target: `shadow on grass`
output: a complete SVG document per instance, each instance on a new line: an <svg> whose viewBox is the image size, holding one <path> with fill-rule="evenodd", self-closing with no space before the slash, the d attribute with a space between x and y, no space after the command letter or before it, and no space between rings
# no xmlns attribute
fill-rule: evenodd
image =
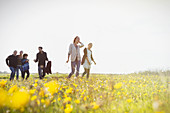
<svg viewBox="0 0 170 113"><path fill-rule="evenodd" d="M0 77L0 79L9 79L9 77Z"/></svg>

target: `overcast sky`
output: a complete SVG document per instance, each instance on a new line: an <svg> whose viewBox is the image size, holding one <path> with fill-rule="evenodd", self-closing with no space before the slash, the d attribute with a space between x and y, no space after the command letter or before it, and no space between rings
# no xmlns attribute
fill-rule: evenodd
<svg viewBox="0 0 170 113"><path fill-rule="evenodd" d="M93 65L91 71L93 73L128 73L152 69L170 69L170 0L82 0L28 0L0 0L0 71L10 71L5 62L6 57L12 54L14 50L22 50L29 55L31 72L37 72L38 68L37 67L38 64L33 62L38 51L38 46L42 46L47 53L48 57L52 62L52 71L55 72L70 73L70 63L66 65L69 44L73 42L74 37L78 35L86 47L89 42L93 42L93 48L92 48L94 59L96 60L97 66ZM83 56L83 49L81 49L81 56ZM81 72L83 72L83 67L81 67Z"/></svg>

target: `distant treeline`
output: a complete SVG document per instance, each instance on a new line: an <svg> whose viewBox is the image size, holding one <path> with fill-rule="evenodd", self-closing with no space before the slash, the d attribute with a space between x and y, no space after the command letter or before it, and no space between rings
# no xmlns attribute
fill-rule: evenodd
<svg viewBox="0 0 170 113"><path fill-rule="evenodd" d="M0 71L0 74L8 74L8 72L6 71L2 71L4 72Z"/></svg>
<svg viewBox="0 0 170 113"><path fill-rule="evenodd" d="M162 71L163 70L160 70L156 71L143 71L135 73L134 74L148 75L166 75L170 76L170 70Z"/></svg>
<svg viewBox="0 0 170 113"><path fill-rule="evenodd" d="M129 73L131 74L135 74L148 75L166 75L170 76L170 70L163 71L161 70L153 71L147 70L149 71L141 71L133 73ZM128 74L113 74L109 73L111 74L96 73L91 73L91 75L130 75ZM0 74L9 74L9 72L5 71L0 71ZM56 72L58 73L52 73L55 74L68 74L66 73L62 73ZM38 73L32 73L32 75L36 75Z"/></svg>

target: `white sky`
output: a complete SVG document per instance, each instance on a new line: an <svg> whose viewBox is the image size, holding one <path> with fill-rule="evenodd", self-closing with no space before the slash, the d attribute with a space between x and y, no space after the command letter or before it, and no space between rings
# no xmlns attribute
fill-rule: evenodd
<svg viewBox="0 0 170 113"><path fill-rule="evenodd" d="M80 37L82 42L87 46L88 42L93 42L93 55L96 61L97 65L92 67L91 72L94 73L128 73L151 69L170 69L170 0L97 0L83 0L85 1L77 0L45 0L47 1L39 0L0 0L0 71L10 71L6 65L5 60L7 56L13 53L13 50L23 50L24 52L29 54L31 72L37 72L37 65L33 61L38 51L38 46L42 46L47 53L50 60L52 60L52 71L55 72L70 73L70 63L66 64L68 49L69 45L77 34ZM81 49L81 56L83 56L83 49ZM83 72L83 67L81 67L81 72Z"/></svg>

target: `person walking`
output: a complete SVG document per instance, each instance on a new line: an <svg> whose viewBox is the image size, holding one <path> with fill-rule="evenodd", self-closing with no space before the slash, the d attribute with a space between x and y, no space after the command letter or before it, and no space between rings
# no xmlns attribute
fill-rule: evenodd
<svg viewBox="0 0 170 113"><path fill-rule="evenodd" d="M96 62L94 61L91 49L92 47L92 43L89 43L87 48L84 49L84 55L82 59L82 63L81 64L83 65L84 69L84 73L82 75L83 78L86 73L87 75L87 80L89 77L91 65L91 61L93 61L96 66Z"/></svg>
<svg viewBox="0 0 170 113"><path fill-rule="evenodd" d="M29 69L29 60L27 59L28 55L29 54L24 54L23 57L22 61L21 59L22 65L22 77L24 81L25 77L25 73L27 73L26 81L28 79L30 74Z"/></svg>
<svg viewBox="0 0 170 113"><path fill-rule="evenodd" d="M71 57L71 72L68 76L69 79L72 75L73 75L75 71L75 66L76 68L76 77L80 76L79 75L79 72L81 60L80 51L80 47L81 49L84 45L81 41L80 43L80 39L77 35L74 39L73 43L71 45L70 43L68 55L68 60L65 62L68 63L69 61L70 55ZM81 43L80 44L80 45L77 44Z"/></svg>
<svg viewBox="0 0 170 113"><path fill-rule="evenodd" d="M22 75L22 68L21 70L22 62L21 60L23 59L23 50L22 52L21 50L19 55L17 55L17 71L16 78L18 81L19 77L19 69L21 72Z"/></svg>
<svg viewBox="0 0 170 113"><path fill-rule="evenodd" d="M34 61L34 62L38 62L38 68L39 78L41 79L45 77L45 71L46 61L48 61L47 54L48 53L44 52L42 47L37 48L39 49L39 53L37 53L36 58Z"/></svg>
<svg viewBox="0 0 170 113"><path fill-rule="evenodd" d="M15 74L15 73L17 70L17 63L18 65L17 59L18 61L17 56L17 51L15 50L12 55L8 56L6 59L6 63L10 69L11 71L10 77L10 81L13 80L14 80Z"/></svg>

